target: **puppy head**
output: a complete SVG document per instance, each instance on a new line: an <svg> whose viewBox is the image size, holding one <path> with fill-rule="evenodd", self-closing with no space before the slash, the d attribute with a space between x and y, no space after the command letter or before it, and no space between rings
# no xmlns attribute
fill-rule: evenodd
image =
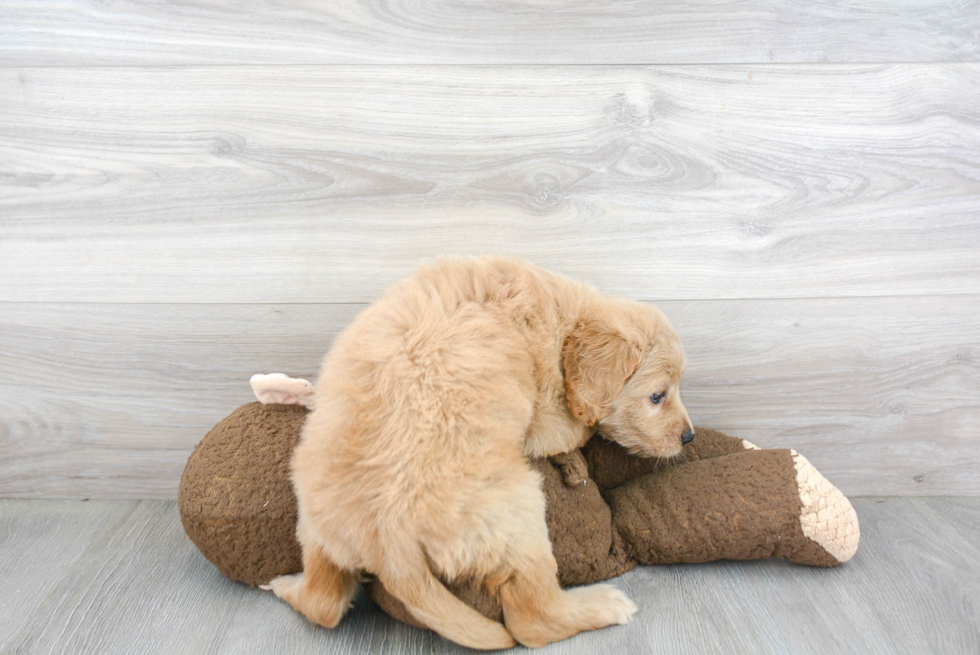
<svg viewBox="0 0 980 655"><path fill-rule="evenodd" d="M646 457L670 457L681 453L682 440L689 440L693 435L691 423L680 397L679 382L685 366L683 350L679 339L664 315L652 306L626 301L606 301L593 311L585 312L565 343L563 351L566 393L571 413L589 426L596 426L603 436L619 443L635 454Z"/></svg>

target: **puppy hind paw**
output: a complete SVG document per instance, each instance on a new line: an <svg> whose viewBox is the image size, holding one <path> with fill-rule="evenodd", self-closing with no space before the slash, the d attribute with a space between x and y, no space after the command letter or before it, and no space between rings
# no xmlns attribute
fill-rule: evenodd
<svg viewBox="0 0 980 655"><path fill-rule="evenodd" d="M335 628L351 605L351 599L336 595L318 593L309 589L303 573L277 577L267 585L275 595L285 601L295 610L302 614L310 621L327 628Z"/></svg>
<svg viewBox="0 0 980 655"><path fill-rule="evenodd" d="M297 604L299 592L303 584L303 573L280 576L272 580L266 585L261 585L260 588L272 591L275 595L288 603L295 608Z"/></svg>
<svg viewBox="0 0 980 655"><path fill-rule="evenodd" d="M596 619L596 627L618 624L623 625L629 623L638 608L634 602L613 586L606 584L600 584L576 588L568 591L569 597L586 608Z"/></svg>

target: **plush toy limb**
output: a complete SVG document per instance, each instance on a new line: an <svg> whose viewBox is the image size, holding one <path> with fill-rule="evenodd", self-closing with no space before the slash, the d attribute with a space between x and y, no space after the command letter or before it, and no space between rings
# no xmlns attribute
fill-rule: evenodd
<svg viewBox="0 0 980 655"><path fill-rule="evenodd" d="M696 427L695 439L685 447L683 454L686 461L694 461L708 459L743 452L747 450L759 450L756 446L746 440L729 436L716 430Z"/></svg>
<svg viewBox="0 0 980 655"><path fill-rule="evenodd" d="M743 452L748 449L758 450L757 447L745 440L732 437L711 429L696 427L694 440L686 446L678 457L667 460L644 458L633 455L620 445L596 435L582 448L582 453L587 463L590 475L602 491L617 487L637 477L679 464L707 459Z"/></svg>
<svg viewBox="0 0 980 655"><path fill-rule="evenodd" d="M847 498L823 476L819 473L807 459L793 450L792 454L802 504L801 527L805 536L816 542L841 562L847 561L856 553L860 537L860 529L856 513Z"/></svg>
<svg viewBox="0 0 980 655"><path fill-rule="evenodd" d="M855 553L859 534L856 514L844 496L794 451L782 450L744 450L740 453L688 463L636 479L604 495L611 508L614 525L631 548L629 553L644 564L702 562L723 559L752 559L779 557L804 565L834 566L850 558Z"/></svg>
<svg viewBox="0 0 980 655"><path fill-rule="evenodd" d="M288 404L304 406L312 410L314 402L314 387L310 382L304 379L293 378L281 373L256 374L251 377L250 383L257 400L263 404Z"/></svg>

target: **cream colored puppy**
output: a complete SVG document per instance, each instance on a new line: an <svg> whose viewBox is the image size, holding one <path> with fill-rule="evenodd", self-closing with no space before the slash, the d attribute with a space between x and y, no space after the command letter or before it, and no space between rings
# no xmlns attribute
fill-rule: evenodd
<svg viewBox="0 0 980 655"><path fill-rule="evenodd" d="M304 573L273 580L273 591L314 623L334 628L350 605L363 572L374 574L417 618L447 638L471 648L496 649L514 645L541 646L587 630L628 621L637 607L608 584L561 590L548 535L540 476L528 465L528 458L556 455L582 446L596 430L645 456L675 456L694 434L678 389L685 361L680 341L664 316L650 305L603 296L595 290L516 259L482 258L445 260L396 285L352 322L327 355L315 391L315 404L292 460L292 478L299 502L298 537L303 549ZM452 579L464 577L479 579L502 598L505 626L487 619L449 593L433 573Z"/></svg>

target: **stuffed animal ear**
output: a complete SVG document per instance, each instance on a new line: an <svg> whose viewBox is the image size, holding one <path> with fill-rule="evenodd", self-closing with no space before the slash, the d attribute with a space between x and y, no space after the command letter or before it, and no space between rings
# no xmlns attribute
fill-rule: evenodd
<svg viewBox="0 0 980 655"><path fill-rule="evenodd" d="M608 407L641 363L643 354L639 347L631 343L614 328L602 325L595 321L580 321L573 332L566 339L562 352L567 400L572 414L587 425L592 426L601 419Z"/></svg>
<svg viewBox="0 0 980 655"><path fill-rule="evenodd" d="M292 378L282 373L267 374L255 374L250 379L250 383L257 400L263 404L283 404L300 405L312 410L315 402L313 385L308 380Z"/></svg>

